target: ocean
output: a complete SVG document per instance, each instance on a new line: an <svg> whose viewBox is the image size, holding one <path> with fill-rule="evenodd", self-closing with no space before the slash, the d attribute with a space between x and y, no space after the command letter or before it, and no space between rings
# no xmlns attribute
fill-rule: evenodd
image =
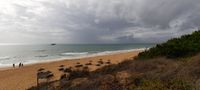
<svg viewBox="0 0 200 90"><path fill-rule="evenodd" d="M59 44L55 45L0 45L0 67L3 67L12 66L12 64L16 64L20 63L29 64L43 62L48 61L52 61L66 59L73 59L78 58L91 56L98 55L110 54L116 52L120 52L134 50L149 48L154 46L156 44Z"/></svg>

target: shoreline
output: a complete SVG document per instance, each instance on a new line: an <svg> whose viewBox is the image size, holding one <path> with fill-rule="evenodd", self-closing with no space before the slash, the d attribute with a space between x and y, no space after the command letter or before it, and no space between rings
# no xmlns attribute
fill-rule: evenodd
<svg viewBox="0 0 200 90"><path fill-rule="evenodd" d="M96 66L96 65L101 58L105 63L108 60L110 60L111 64L117 64L128 59L132 59L134 57L138 55L138 53L142 51L142 50L139 51L133 51L117 53L104 55L97 56L91 57L87 57L79 59L66 59L59 61L53 61L40 63L34 64L24 65L23 67L19 68L8 68L0 71L0 80L1 80L0 84L0 88L4 90L22 90L27 89L31 87L36 85L36 78L37 70L40 68L44 68L47 70L51 71L54 75L55 76L51 79L54 80L58 80L60 77L62 73L58 69L60 65L64 65L66 67L71 67L75 69L75 65L77 65L77 62L85 66L85 64L92 60L92 65L90 66L88 66L90 71L94 71L95 70L103 67L107 65L105 64L104 64L100 66Z"/></svg>
<svg viewBox="0 0 200 90"><path fill-rule="evenodd" d="M143 51L149 48L139 48L135 49L121 50L111 51L107 51L96 53L86 55L80 56L70 57L72 58L66 57L54 59L45 60L41 61L28 63L24 63L25 67L26 66L37 64L41 64L55 62L63 61L68 60L66 61L71 61L87 58L97 57L100 56L104 56L116 54L125 53L132 52ZM9 66L3 66L1 67L0 65L0 71L5 70L13 69L12 65L12 64ZM15 63L15 67L14 70L15 69L19 68L17 63L16 65Z"/></svg>

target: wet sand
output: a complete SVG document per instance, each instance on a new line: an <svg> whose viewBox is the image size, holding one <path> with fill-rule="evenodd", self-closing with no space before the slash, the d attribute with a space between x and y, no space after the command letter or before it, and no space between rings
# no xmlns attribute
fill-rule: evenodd
<svg viewBox="0 0 200 90"><path fill-rule="evenodd" d="M92 71L102 67L106 65L96 66L96 65L99 60L102 59L102 61L106 62L106 61L110 60L111 64L116 64L121 62L127 59L133 58L134 56L138 55L139 52L142 52L140 51L131 51L129 52L125 52L117 53L106 55L97 56L89 57L78 59L64 60L58 61L54 61L42 63L35 64L29 65L24 65L24 67L18 68L6 68L0 69L0 89L3 90L24 90L36 85L36 78L37 70L40 68L44 68L52 72L53 72L54 76L52 79L53 80L57 80L59 79L61 74L63 73L58 70L58 69L60 65L64 65L66 67L74 67L75 66L77 62L84 65L90 61L92 61L92 65L89 66L89 69Z"/></svg>

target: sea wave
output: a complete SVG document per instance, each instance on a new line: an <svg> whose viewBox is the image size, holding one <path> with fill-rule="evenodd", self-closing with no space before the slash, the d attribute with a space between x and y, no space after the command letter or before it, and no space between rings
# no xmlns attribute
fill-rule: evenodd
<svg viewBox="0 0 200 90"><path fill-rule="evenodd" d="M12 58L8 56L2 56L1 58L0 56L0 60L6 60Z"/></svg>
<svg viewBox="0 0 200 90"><path fill-rule="evenodd" d="M147 48L136 48L138 49L134 49L122 50L118 50L110 51L106 51L95 53L88 56L93 56L106 55L114 54L119 53L129 52L136 51L143 51L149 49Z"/></svg>
<svg viewBox="0 0 200 90"><path fill-rule="evenodd" d="M37 55L39 56L34 56L37 57L48 57L48 55Z"/></svg>
<svg viewBox="0 0 200 90"><path fill-rule="evenodd" d="M147 48L138 48L136 49L122 50L107 51L104 51L100 52L94 51L97 53L90 53L92 52L88 53L87 51L87 55L85 52L85 55L82 51L82 54L77 54L79 55L75 54L77 55L70 55L66 56L68 55L63 56L60 60L67 59L77 59L91 57L99 56L106 55L110 55L115 54L128 52L137 51L143 51L149 49Z"/></svg>
<svg viewBox="0 0 200 90"><path fill-rule="evenodd" d="M19 61L17 62L16 60L17 63L22 62L25 64L30 64L39 63L53 61L68 60L77 59L91 57L106 55L110 55L120 53L122 53L136 51L143 51L149 49L147 48L140 48L136 49L123 50L107 51L101 51L103 52L97 51L93 51L92 53L90 52L70 52L62 53L58 55L52 55L54 56L43 54L45 55L39 55L34 57L38 57L41 59L35 58L26 58L28 59L22 58L22 60L25 59L25 61ZM13 61L7 62L9 61L5 61L8 63L0 63L0 67L12 66L13 62L14 63ZM5 59L10 59L12 60L12 58L7 56L3 57L0 57L0 61L1 60L4 62ZM43 57L49 57L47 58L43 59L45 58Z"/></svg>
<svg viewBox="0 0 200 90"><path fill-rule="evenodd" d="M34 50L37 52L44 52L48 50L40 49L42 50Z"/></svg>
<svg viewBox="0 0 200 90"><path fill-rule="evenodd" d="M89 53L87 52L68 52L66 53L62 53L59 55L64 56L74 56L83 55L87 55Z"/></svg>

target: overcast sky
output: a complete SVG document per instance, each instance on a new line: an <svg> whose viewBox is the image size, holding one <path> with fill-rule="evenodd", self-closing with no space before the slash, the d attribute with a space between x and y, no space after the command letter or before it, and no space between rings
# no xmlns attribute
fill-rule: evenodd
<svg viewBox="0 0 200 90"><path fill-rule="evenodd" d="M161 42L165 41L170 38L175 37L195 31L200 25L200 0L0 0L0 43L53 43L51 42L59 43L143 43L145 42L150 43Z"/></svg>

